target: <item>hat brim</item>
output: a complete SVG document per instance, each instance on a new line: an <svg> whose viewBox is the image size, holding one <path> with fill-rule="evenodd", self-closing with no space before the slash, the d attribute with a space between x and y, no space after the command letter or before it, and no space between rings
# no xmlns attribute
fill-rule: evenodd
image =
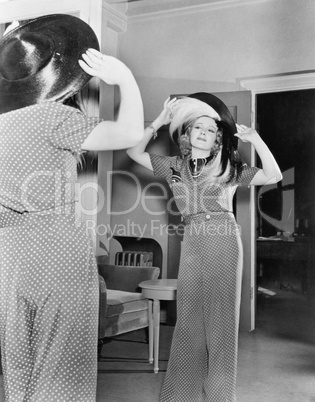
<svg viewBox="0 0 315 402"><path fill-rule="evenodd" d="M37 18L29 21L24 24L19 26L11 31L0 40L0 55L12 38L18 38L23 34L28 32L37 33L44 35L51 41L53 54L52 58L48 65L42 70L23 79L11 80L6 79L0 73L0 114L13 110L38 103L44 101L63 101L78 92L87 84L91 77L80 66L78 61L88 48L93 48L99 50L99 45L97 37L91 27L81 19L70 15L62 14L54 14Z"/></svg>

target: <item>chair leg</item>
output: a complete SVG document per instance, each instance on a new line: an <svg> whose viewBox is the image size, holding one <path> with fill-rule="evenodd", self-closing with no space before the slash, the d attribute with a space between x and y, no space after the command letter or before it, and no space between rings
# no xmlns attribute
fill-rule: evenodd
<svg viewBox="0 0 315 402"><path fill-rule="evenodd" d="M151 299L148 299L148 310L149 330L149 363L152 364L154 360L154 344L153 346L154 340L154 332L153 325L154 327L153 318L153 303Z"/></svg>
<svg viewBox="0 0 315 402"><path fill-rule="evenodd" d="M145 328L145 341L148 345L149 344L149 326Z"/></svg>

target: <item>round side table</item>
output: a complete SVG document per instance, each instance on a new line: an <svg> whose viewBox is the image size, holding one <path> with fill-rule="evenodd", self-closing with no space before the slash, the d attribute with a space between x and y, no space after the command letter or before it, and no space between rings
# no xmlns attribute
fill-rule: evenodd
<svg viewBox="0 0 315 402"><path fill-rule="evenodd" d="M158 373L159 369L159 342L160 320L160 300L176 300L177 284L177 279L159 279L157 280L150 280L141 282L139 286L142 290L143 296L148 299L149 323L149 363L154 363L154 373Z"/></svg>

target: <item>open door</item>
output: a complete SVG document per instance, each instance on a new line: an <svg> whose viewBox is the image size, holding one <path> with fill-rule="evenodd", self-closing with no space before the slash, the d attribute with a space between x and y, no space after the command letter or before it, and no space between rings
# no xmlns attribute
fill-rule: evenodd
<svg viewBox="0 0 315 402"><path fill-rule="evenodd" d="M255 329L255 304L256 258L256 219L255 212L256 208L255 193L254 188L238 187L236 194L236 218L238 223L241 227L241 232L244 251L243 284L242 285L241 309L240 320L240 329L244 331L250 331ZM227 105L234 118L237 123L251 126L251 91L244 91L240 92L235 92L213 93ZM251 166L254 155L250 144L239 141L239 150L244 162Z"/></svg>

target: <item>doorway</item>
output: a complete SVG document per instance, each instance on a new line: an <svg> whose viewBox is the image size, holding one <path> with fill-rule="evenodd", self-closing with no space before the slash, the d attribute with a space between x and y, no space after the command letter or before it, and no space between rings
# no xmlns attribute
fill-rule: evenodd
<svg viewBox="0 0 315 402"><path fill-rule="evenodd" d="M313 196L315 187L315 88L260 93L255 95L255 121L256 129L272 151L284 176L282 181L274 186L266 186L262 192L257 191L258 206L257 223L257 280L256 327L258 333L275 340L280 340L282 345L289 339L288 354L304 346L309 353L301 354L301 362L298 367L295 360L290 367L290 372L295 373L296 385L303 387L303 380L307 375L301 375L301 367L308 367L308 354L313 354L314 336L314 270L313 266L314 256L315 215L314 213L315 201ZM280 351L276 350L275 355L278 360L282 358Z"/></svg>
<svg viewBox="0 0 315 402"><path fill-rule="evenodd" d="M301 90L261 94L257 94L257 104L256 125L257 129L272 151L285 177L292 169L292 183L279 183L278 194L271 194L271 204L265 199L265 207L271 213L270 207L274 206L274 210L279 220L284 219L291 221L287 226L294 234L304 236L308 235L313 236L315 220L313 195L315 188L315 162L314 158L315 140L315 89ZM261 230L263 236L275 234L281 228L276 228L263 219ZM293 206L282 205L282 201L287 198L283 196L283 192L289 189L294 190ZM290 210L292 208L291 215L284 217L280 209ZM282 226L286 226L284 221Z"/></svg>
<svg viewBox="0 0 315 402"><path fill-rule="evenodd" d="M258 207L257 232L257 283L266 286L308 295L312 286L311 264L310 260L314 233L315 220L313 195L315 188L315 162L313 156L315 141L315 89L300 90L258 94L256 100L256 129L272 151L283 173L284 179L276 186L265 186L257 191Z"/></svg>
<svg viewBox="0 0 315 402"><path fill-rule="evenodd" d="M256 129L257 101L257 96L260 94L276 93L278 92L295 91L315 89L315 72L305 72L301 71L301 72L290 74L283 74L240 79L239 84L241 90L246 89L251 91L251 97L252 125ZM309 295L309 306L315 306L314 287L313 285ZM255 302L256 307L255 318L257 314L257 295L255 294L256 299ZM254 149L253 151L253 163L256 165ZM259 267L255 267L255 272L259 274ZM254 256L255 266L257 261L256 255ZM257 210L257 204L254 209ZM311 260L315 260L313 256ZM255 203L256 205L256 197L255 199ZM257 224L255 226L257 229Z"/></svg>

